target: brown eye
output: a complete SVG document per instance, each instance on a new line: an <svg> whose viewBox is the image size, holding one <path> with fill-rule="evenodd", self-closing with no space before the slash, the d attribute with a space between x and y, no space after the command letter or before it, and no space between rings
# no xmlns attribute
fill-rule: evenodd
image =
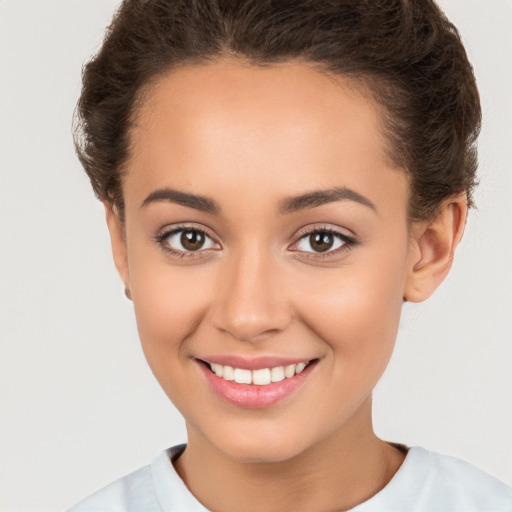
<svg viewBox="0 0 512 512"><path fill-rule="evenodd" d="M183 231L180 240L181 243L184 248L189 251L195 251L201 248L204 244L205 240L205 236L203 233L196 231Z"/></svg>
<svg viewBox="0 0 512 512"><path fill-rule="evenodd" d="M332 248L334 241L333 236L329 233L317 232L309 235L309 242L311 247L317 252L324 252Z"/></svg>
<svg viewBox="0 0 512 512"><path fill-rule="evenodd" d="M164 235L160 239L160 244L166 249L172 252L186 254L184 253L198 252L204 250L217 248L217 244L213 241L211 237L203 231L198 229L178 229Z"/></svg>
<svg viewBox="0 0 512 512"><path fill-rule="evenodd" d="M315 254L324 253L335 253L339 249L353 245L355 242L348 237L335 231L327 230L319 230L317 229L302 236L296 245L298 251Z"/></svg>

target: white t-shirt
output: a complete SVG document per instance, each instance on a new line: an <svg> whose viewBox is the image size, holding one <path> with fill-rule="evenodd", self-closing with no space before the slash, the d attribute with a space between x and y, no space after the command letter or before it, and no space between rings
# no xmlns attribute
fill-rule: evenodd
<svg viewBox="0 0 512 512"><path fill-rule="evenodd" d="M402 465L387 486L371 498L353 508L348 512L512 512L512 488L468 463L456 458L438 454L419 447L410 447ZM179 456L186 446L180 445L164 451L150 464L116 481L75 505L67 512L204 512L208 510L192 495L173 467L171 460Z"/></svg>

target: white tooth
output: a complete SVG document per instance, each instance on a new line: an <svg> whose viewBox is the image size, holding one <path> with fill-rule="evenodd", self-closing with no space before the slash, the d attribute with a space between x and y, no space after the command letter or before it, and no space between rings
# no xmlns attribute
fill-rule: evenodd
<svg viewBox="0 0 512 512"><path fill-rule="evenodd" d="M294 376L295 374L296 368L296 364L292 364L285 367L284 371L285 375L286 378L290 378Z"/></svg>
<svg viewBox="0 0 512 512"><path fill-rule="evenodd" d="M234 371L234 370L232 367L228 366L224 366L223 369L223 378L228 381L232 381L235 380Z"/></svg>
<svg viewBox="0 0 512 512"><path fill-rule="evenodd" d="M281 366L277 367L275 367L271 369L270 374L271 372L271 378L272 382L277 382L281 381L285 379L285 375L284 368Z"/></svg>
<svg viewBox="0 0 512 512"><path fill-rule="evenodd" d="M222 377L223 377L223 366L219 364L214 363L210 363L211 368L217 376Z"/></svg>
<svg viewBox="0 0 512 512"><path fill-rule="evenodd" d="M296 370L296 374L300 374L304 369L307 365L309 363L305 362L303 362L298 364L297 363Z"/></svg>
<svg viewBox="0 0 512 512"><path fill-rule="evenodd" d="M235 368L234 373L234 379L236 383L243 384L251 384L252 380L252 374L251 370Z"/></svg>
<svg viewBox="0 0 512 512"><path fill-rule="evenodd" d="M264 369L253 370L252 375L252 383L256 385L267 385L271 383L271 373L270 369L266 368Z"/></svg>

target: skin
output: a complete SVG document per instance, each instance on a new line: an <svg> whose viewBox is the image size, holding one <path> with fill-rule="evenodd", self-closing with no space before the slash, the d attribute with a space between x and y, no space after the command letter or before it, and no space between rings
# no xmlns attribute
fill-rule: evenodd
<svg viewBox="0 0 512 512"><path fill-rule="evenodd" d="M123 183L126 220L122 224L110 204L105 206L116 266L133 299L143 351L159 383L185 418L189 438L187 449L174 465L193 494L210 510L346 510L371 497L388 483L403 462L404 454L374 435L371 417L371 393L387 365L395 342L403 300L424 301L447 275L466 217L466 197L449 198L432 222L408 223L409 184L404 171L396 168L389 159L378 106L358 87L340 78L335 80L297 61L260 68L225 59L208 65L183 67L163 77L147 89L131 134L132 148ZM271 407L250 410L226 402L212 391L198 367L197 358L225 354L247 356L280 356L319 360L299 390ZM367 199L373 207L348 198L285 214L278 213L283 200L310 192L345 186ZM157 239L160 234L184 223L190 229L205 229L211 238L204 247L179 258L164 249L170 247L184 251L178 237ZM171 189L212 198L222 211L213 214L161 198L140 206L155 190ZM357 241L351 246L334 236L338 252L318 253L304 231L329 227Z"/></svg>

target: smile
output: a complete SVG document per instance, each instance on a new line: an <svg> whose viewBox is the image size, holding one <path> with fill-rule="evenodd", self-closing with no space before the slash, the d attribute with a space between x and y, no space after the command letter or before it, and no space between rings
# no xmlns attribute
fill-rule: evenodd
<svg viewBox="0 0 512 512"><path fill-rule="evenodd" d="M286 361L281 358L266 358L247 360L235 357L217 357L212 357L215 361L204 359L196 359L199 368L211 390L223 400L241 408L262 408L271 406L294 394L306 381L319 363L319 359Z"/></svg>
<svg viewBox="0 0 512 512"><path fill-rule="evenodd" d="M233 381L239 384L249 384L260 386L264 386L292 378L302 372L311 361L305 361L297 364L292 364L285 366L278 366L270 368L264 368L253 370L220 365L215 363L208 363L213 373L227 381Z"/></svg>

